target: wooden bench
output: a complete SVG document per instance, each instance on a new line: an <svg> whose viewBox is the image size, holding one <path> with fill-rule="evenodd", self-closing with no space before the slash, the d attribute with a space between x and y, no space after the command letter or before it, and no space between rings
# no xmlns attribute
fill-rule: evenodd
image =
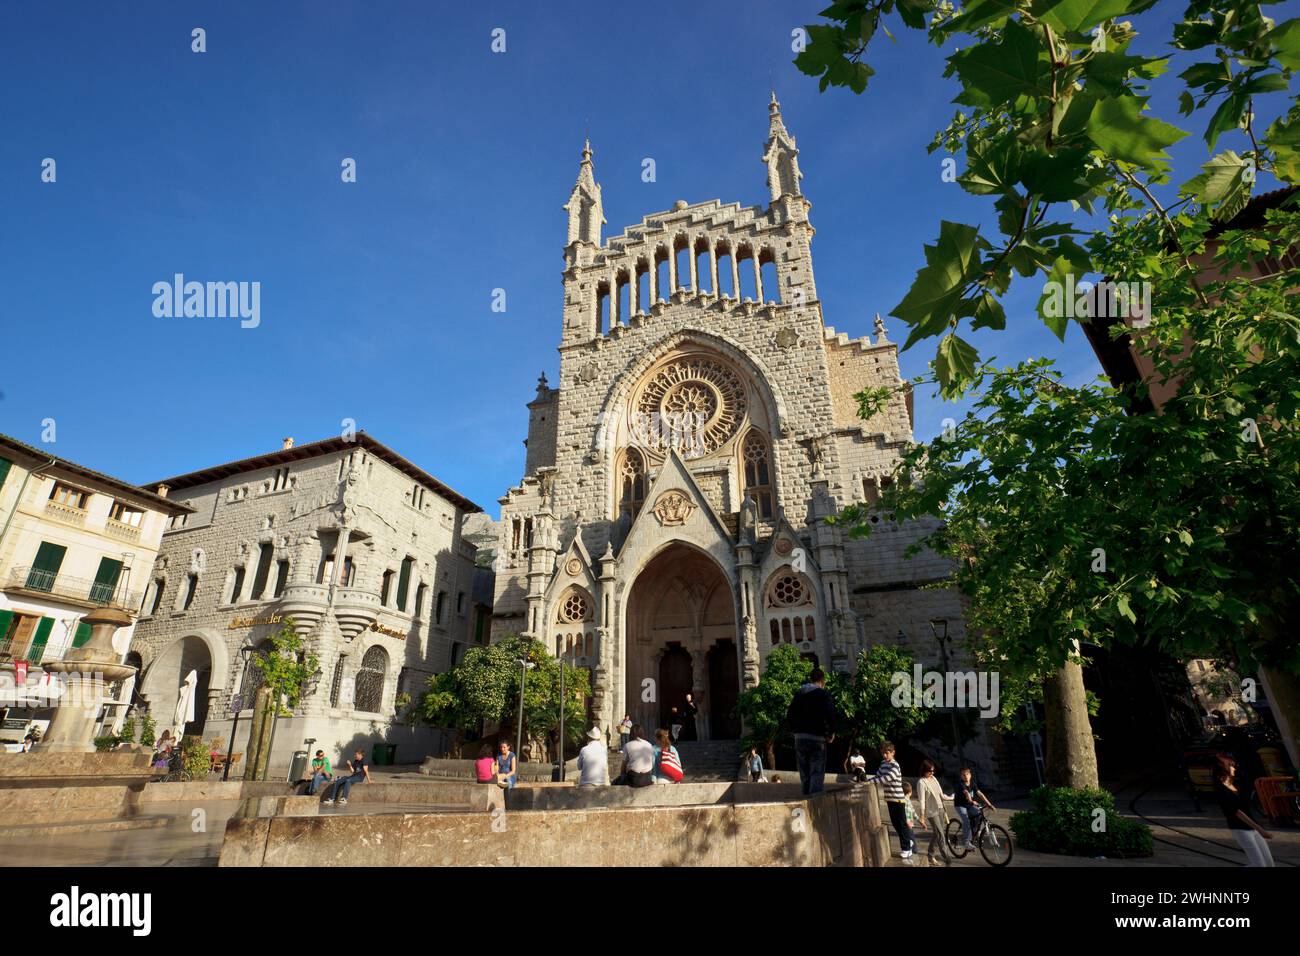
<svg viewBox="0 0 1300 956"><path fill-rule="evenodd" d="M219 773L224 770L226 759L224 755L218 755L212 759L212 771ZM237 752L230 755L230 765L232 770L237 766L243 753Z"/></svg>

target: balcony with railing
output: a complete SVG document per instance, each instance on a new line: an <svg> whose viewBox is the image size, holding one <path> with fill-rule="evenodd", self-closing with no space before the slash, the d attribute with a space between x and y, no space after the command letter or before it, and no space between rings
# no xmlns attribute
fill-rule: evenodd
<svg viewBox="0 0 1300 956"><path fill-rule="evenodd" d="M43 597L88 608L105 607L119 608L133 615L138 612L141 601L141 592L126 591L124 582L116 584L81 578L34 567L13 567L2 588L7 592L36 597Z"/></svg>
<svg viewBox="0 0 1300 956"><path fill-rule="evenodd" d="M45 506L45 515L60 521L80 527L85 527L87 513L84 509L55 500L48 500Z"/></svg>

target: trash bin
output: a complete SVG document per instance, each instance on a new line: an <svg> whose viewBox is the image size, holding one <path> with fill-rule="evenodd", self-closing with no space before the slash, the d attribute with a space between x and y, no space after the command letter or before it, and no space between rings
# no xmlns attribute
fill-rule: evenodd
<svg viewBox="0 0 1300 956"><path fill-rule="evenodd" d="M292 783L301 780L305 775L308 764L308 760L309 756L306 750L294 751L288 777L288 781Z"/></svg>
<svg viewBox="0 0 1300 956"><path fill-rule="evenodd" d="M389 766L394 764L395 758L396 745L385 743L376 743L373 748L372 755L372 761L375 766Z"/></svg>

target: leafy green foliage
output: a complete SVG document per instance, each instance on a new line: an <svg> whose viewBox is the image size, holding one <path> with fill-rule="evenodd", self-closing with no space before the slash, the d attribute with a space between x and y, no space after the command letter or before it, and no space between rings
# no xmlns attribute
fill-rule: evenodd
<svg viewBox="0 0 1300 956"><path fill-rule="evenodd" d="M253 663L262 676L264 686L271 688L273 700L280 716L291 715L307 684L319 667L318 658L313 654L305 651L303 642L294 629L293 618L286 618L280 630L268 637L269 647L253 656Z"/></svg>
<svg viewBox="0 0 1300 956"><path fill-rule="evenodd" d="M1025 850L1075 856L1129 858L1152 856L1153 851L1152 832L1147 825L1121 816L1116 809L1114 796L1106 790L1095 788L1078 789L1039 787L1031 793L1031 808L1017 813L1011 818L1010 825L1018 844Z"/></svg>
<svg viewBox="0 0 1300 956"><path fill-rule="evenodd" d="M181 761L183 769L189 772L194 780L203 780L211 769L212 762L211 753L212 745L204 741L199 735L186 735L181 742Z"/></svg>
<svg viewBox="0 0 1300 956"><path fill-rule="evenodd" d="M563 665L566 753L571 755L587 731L585 701L590 691L587 671L555 660L540 641L512 635L492 645L470 648L459 666L430 679L427 690L412 704L411 712L432 725L463 731L477 729L482 723L495 723L506 727L517 728L522 659L534 665L527 673L523 705L524 729L529 733L540 733L552 742L558 742L560 714L560 672Z"/></svg>
<svg viewBox="0 0 1300 956"><path fill-rule="evenodd" d="M135 743L137 730L135 716L124 718L118 735L121 742L130 743Z"/></svg>
<svg viewBox="0 0 1300 956"><path fill-rule="evenodd" d="M142 723L139 743L143 746L152 747L156 742L156 720L151 716L147 714L142 719Z"/></svg>
<svg viewBox="0 0 1300 956"><path fill-rule="evenodd" d="M742 743L746 746L756 746L767 751L768 759L772 760L774 746L789 736L786 718L792 700L799 687L806 683L814 665L801 657L800 653L794 645L782 644L772 649L767 659L765 668L757 685L742 692L738 699L736 710L748 732Z"/></svg>
<svg viewBox="0 0 1300 956"><path fill-rule="evenodd" d="M930 716L931 712L920 706L895 706L893 700L895 684L894 675L902 673L911 681L914 660L905 648L887 645L875 645L860 653L853 676L847 680L838 681L833 691L836 701L836 707L850 738L866 747L877 747L884 739L903 740Z"/></svg>
<svg viewBox="0 0 1300 956"><path fill-rule="evenodd" d="M1035 283L1056 281L1068 271L1080 279L1105 273L1094 242L1075 243L1072 235L1101 236L1092 217L1099 205L1112 215L1142 207L1161 224L1157 244L1171 243L1183 224L1157 203L1150 187L1168 182L1172 174L1168 148L1188 133L1148 110L1154 82L1174 83L1183 116L1209 112L1203 136L1211 153L1225 136L1240 136L1242 146L1220 152L1182 186L1182 195L1201 204L1186 220L1206 231L1211 215L1229 216L1249 200L1257 171L1269 171L1284 182L1300 181L1300 119L1294 109L1259 138L1253 125L1257 97L1287 93L1293 70L1300 69L1300 19L1275 24L1248 0L1192 0L1168 39L1181 51L1206 50L1211 57L1167 79L1167 59L1129 54L1135 35L1130 18L1151 8L1155 0L972 0L961 9L941 0L839 0L820 12L826 22L808 27L810 42L794 61L803 72L818 77L822 91L834 85L862 93L872 72L864 59L872 40L894 16L905 28L925 31L934 45L950 49L945 75L956 80L959 111L930 147L965 156L965 170L956 180L965 191L988 198L996 210L1000 238L960 223L942 222L938 241L924 248L925 263L892 313L911 327L904 349L926 338L939 338L933 369L947 397L971 387L981 363L976 350L961 336L964 319L973 328L1005 329L1006 317L999 302L1017 276ZM1063 339L1070 317L1039 309L1039 318Z"/></svg>

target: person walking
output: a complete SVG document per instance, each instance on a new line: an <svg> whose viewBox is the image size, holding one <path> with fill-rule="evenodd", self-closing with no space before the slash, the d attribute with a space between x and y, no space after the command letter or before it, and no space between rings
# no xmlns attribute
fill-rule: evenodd
<svg viewBox="0 0 1300 956"><path fill-rule="evenodd" d="M672 706L669 722L669 727L672 741L677 741L680 737L683 726L683 718L679 709L675 706Z"/></svg>
<svg viewBox="0 0 1300 956"><path fill-rule="evenodd" d="M825 689L825 674L820 668L814 667L807 682L796 691L787 713L787 723L793 734L802 792L806 796L824 791L826 745L834 740L835 709L831 696Z"/></svg>
<svg viewBox="0 0 1300 956"><path fill-rule="evenodd" d="M632 720L629 714L625 715L618 725L618 730L620 737L620 751L625 748L629 740L633 724Z"/></svg>
<svg viewBox="0 0 1300 956"><path fill-rule="evenodd" d="M745 760L749 776L750 782L761 782L763 778L763 771L764 771L762 759L756 747L751 746Z"/></svg>
<svg viewBox="0 0 1300 956"><path fill-rule="evenodd" d="M1266 841L1274 839L1272 833L1254 821L1251 815L1249 793L1243 788L1238 788L1236 780L1237 762L1234 757L1220 756L1215 772L1215 793L1231 834L1246 854L1248 867L1271 867L1276 866Z"/></svg>
<svg viewBox="0 0 1300 956"><path fill-rule="evenodd" d="M919 816L922 828L929 831L929 844L926 857L928 865L936 865L941 858L943 866L950 866L953 862L945 837L946 828L948 820L944 805L944 799L952 799L951 795L944 795L935 773L935 765L929 758L921 762L918 783Z"/></svg>
<svg viewBox="0 0 1300 956"><path fill-rule="evenodd" d="M602 733L598 727L594 726L587 732L588 743L580 749L577 760L580 775L578 786L583 787L605 786L609 784L608 767L608 750L602 739Z"/></svg>
<svg viewBox="0 0 1300 956"><path fill-rule="evenodd" d="M352 786L358 783L371 783L368 764L365 758L363 749L357 748L354 753L353 759L348 762L349 777L338 777L325 792L325 798L322 802L327 805L334 804L336 796L340 806L347 805Z"/></svg>
<svg viewBox="0 0 1300 956"><path fill-rule="evenodd" d="M906 861L911 859L913 852L913 845L911 829L907 819L907 797L904 791L901 767L895 760L895 748L891 741L885 741L880 745L881 762L875 774L864 779L864 783L880 782L892 824L899 838L901 858Z"/></svg>
<svg viewBox="0 0 1300 956"><path fill-rule="evenodd" d="M628 742L623 749L624 757L623 778L629 787L638 788L653 785L653 771L655 767L655 751L653 745L644 739L644 731L640 725L635 724L631 727Z"/></svg>

